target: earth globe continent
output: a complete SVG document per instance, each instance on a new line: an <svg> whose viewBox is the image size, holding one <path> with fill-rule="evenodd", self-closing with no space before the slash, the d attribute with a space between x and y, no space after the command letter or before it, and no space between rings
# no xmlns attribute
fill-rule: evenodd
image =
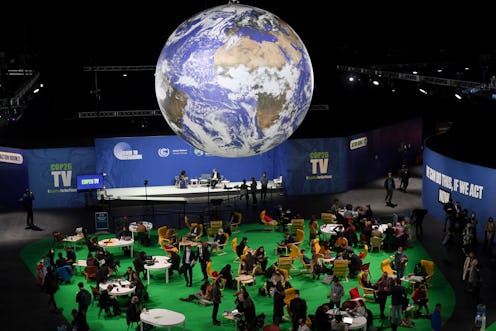
<svg viewBox="0 0 496 331"><path fill-rule="evenodd" d="M161 52L157 63L155 75L155 92L162 114L173 131L190 144L208 154L224 157L245 157L260 154L272 149L287 140L303 121L310 106L314 87L313 69L310 57L304 44L295 31L284 21L268 11L251 6L232 3L211 8L196 14L184 22L171 34Z"/></svg>

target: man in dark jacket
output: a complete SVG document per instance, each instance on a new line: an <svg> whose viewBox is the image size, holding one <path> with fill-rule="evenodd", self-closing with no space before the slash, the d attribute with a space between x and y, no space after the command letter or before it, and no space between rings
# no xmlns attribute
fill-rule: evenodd
<svg viewBox="0 0 496 331"><path fill-rule="evenodd" d="M295 298L290 301L289 310L289 311L291 315L293 327L293 330L298 330L299 323L299 319L301 318L305 320L306 320L307 310L307 305L305 300L300 298L300 294L299 290L295 289Z"/></svg>

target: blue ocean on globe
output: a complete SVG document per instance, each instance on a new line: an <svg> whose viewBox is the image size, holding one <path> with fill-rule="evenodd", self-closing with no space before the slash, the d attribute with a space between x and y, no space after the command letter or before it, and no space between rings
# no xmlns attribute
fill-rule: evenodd
<svg viewBox="0 0 496 331"><path fill-rule="evenodd" d="M157 63L155 77L155 88L158 104L165 119L174 132L195 147L209 154L224 157L242 157L260 154L277 146L289 138L302 122L310 106L314 87L313 69L306 47L293 29L277 16L263 9L241 4L228 4L211 8L196 14L184 22L171 34L161 52Z"/></svg>

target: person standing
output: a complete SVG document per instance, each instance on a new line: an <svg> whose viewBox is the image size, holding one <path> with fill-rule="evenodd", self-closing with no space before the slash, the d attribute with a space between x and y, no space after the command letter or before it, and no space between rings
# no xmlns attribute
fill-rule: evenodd
<svg viewBox="0 0 496 331"><path fill-rule="evenodd" d="M296 288L294 292L295 296L290 302L289 306L289 310L292 320L293 331L294 330L298 330L299 324L299 320L301 319L306 320L307 310L307 305L305 300L300 298L300 291Z"/></svg>
<svg viewBox="0 0 496 331"><path fill-rule="evenodd" d="M395 182L391 172L388 172L387 178L385 179L384 183L384 187L386 190L386 195L385 197L386 205L391 207L395 207L396 205L391 202L393 195L393 194L395 187Z"/></svg>
<svg viewBox="0 0 496 331"><path fill-rule="evenodd" d="M281 282L277 282L275 289L273 300L273 324L278 325L280 324L284 315L284 311L285 301L284 303L285 295L285 291L283 286Z"/></svg>
<svg viewBox="0 0 496 331"><path fill-rule="evenodd" d="M243 179L242 183L240 186L240 193L239 197L240 201L244 196L246 201L246 206L248 209L249 201L248 186L246 182L246 179Z"/></svg>
<svg viewBox="0 0 496 331"><path fill-rule="evenodd" d="M218 277L214 282L212 288L212 299L213 303L212 320L214 325L219 326L221 321L217 320L217 316L219 308L219 306L221 302L221 298L222 296L220 286L220 282L222 279L222 277Z"/></svg>
<svg viewBox="0 0 496 331"><path fill-rule="evenodd" d="M394 254L393 267L396 272L397 278L402 278L404 274L405 268L408 261L408 257L407 256L404 252L403 246L399 246L396 253Z"/></svg>
<svg viewBox="0 0 496 331"><path fill-rule="evenodd" d="M26 229L29 229L34 227L33 211L33 202L35 199L35 197L32 191L31 192L29 188L26 188L25 192L19 200L26 211L27 215L27 222Z"/></svg>
<svg viewBox="0 0 496 331"><path fill-rule="evenodd" d="M186 282L186 286L188 287L192 287L192 270L197 258L195 252L191 249L191 245L187 245L185 249L185 251L182 257L182 264L184 273L184 277Z"/></svg>
<svg viewBox="0 0 496 331"><path fill-rule="evenodd" d="M257 191L257 182L254 177L251 177L250 191L251 191L252 198L252 202L253 206L256 206L257 204L257 195L256 197Z"/></svg>
<svg viewBox="0 0 496 331"><path fill-rule="evenodd" d="M395 284L391 290L391 323L393 327L393 331L401 323L402 319L403 304L408 299L406 290L404 286L402 286L400 277L398 276L395 280Z"/></svg>
<svg viewBox="0 0 496 331"><path fill-rule="evenodd" d="M409 170L406 164L404 163L400 169L399 173L400 181L400 185L399 190L405 192L408 186L410 177Z"/></svg>
<svg viewBox="0 0 496 331"><path fill-rule="evenodd" d="M207 264L210 260L210 253L208 249L208 243L206 242L203 243L199 242L198 245L198 249L197 253L201 268L203 276L202 282L208 281L209 277L208 278L207 268Z"/></svg>
<svg viewBox="0 0 496 331"><path fill-rule="evenodd" d="M331 288L329 295L330 300L329 305L330 309L335 308L333 307L340 308L341 306L341 298L343 297L344 293L344 288L342 284L340 282L339 277L335 276L334 276L332 281Z"/></svg>
<svg viewBox="0 0 496 331"><path fill-rule="evenodd" d="M391 281L389 277L388 276L387 272L383 272L382 276L376 281L375 285L378 291L377 294L377 300L379 304L380 310L380 317L382 320L386 318L384 314L387 298L389 296L391 287Z"/></svg>
<svg viewBox="0 0 496 331"><path fill-rule="evenodd" d="M431 327L432 331L441 331L442 322L441 313L442 305L439 303L437 303L435 307L435 311L434 312L431 316Z"/></svg>
<svg viewBox="0 0 496 331"><path fill-rule="evenodd" d="M49 296L48 306L52 306L51 311L56 313L60 313L61 311L57 306L54 295L58 290L59 288L59 281L56 274L55 273L55 267L52 265L48 267L46 276L45 277L43 285L46 292Z"/></svg>
<svg viewBox="0 0 496 331"><path fill-rule="evenodd" d="M78 285L79 291L76 296L76 301L78 304L78 311L81 313L86 314L88 308L91 303L91 295L89 291L84 288L84 283L80 282L76 285Z"/></svg>
<svg viewBox="0 0 496 331"><path fill-rule="evenodd" d="M493 246L496 229L496 226L494 222L493 217L489 217L486 223L484 228L485 232L484 248L487 248L489 242L489 247Z"/></svg>
<svg viewBox="0 0 496 331"><path fill-rule="evenodd" d="M263 172L261 178L260 177L261 187L260 196L260 200L266 200L266 197L268 189L268 180L266 172Z"/></svg>
<svg viewBox="0 0 496 331"><path fill-rule="evenodd" d="M470 251L469 255L466 258L464 262L462 280L466 281L468 285L468 291L472 292L478 288L479 275L479 271L478 260L476 256L474 251Z"/></svg>

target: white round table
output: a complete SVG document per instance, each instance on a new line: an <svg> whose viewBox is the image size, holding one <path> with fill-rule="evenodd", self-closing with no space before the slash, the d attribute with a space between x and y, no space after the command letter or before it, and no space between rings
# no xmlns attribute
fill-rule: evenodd
<svg viewBox="0 0 496 331"><path fill-rule="evenodd" d="M343 231L344 229L342 225L340 224L322 224L320 227L320 231L324 234L324 240L326 236L325 235L329 235L329 237L334 236L332 235L337 235L337 230Z"/></svg>
<svg viewBox="0 0 496 331"><path fill-rule="evenodd" d="M132 238L134 241L134 235L136 231L137 233L137 228L138 222L131 222L128 227L132 234ZM150 230L153 229L153 223L146 221L144 221L140 222L144 225L147 231L148 235L149 238L150 236Z"/></svg>
<svg viewBox="0 0 496 331"><path fill-rule="evenodd" d="M170 282L169 281L169 274L168 270L171 266L172 265L169 261L169 257L165 256L154 256L151 258L155 261L153 265L147 265L146 263L144 267L147 271L147 281L149 286L150 280L150 271L153 270L165 270L165 275L166 283Z"/></svg>
<svg viewBox="0 0 496 331"><path fill-rule="evenodd" d="M134 257L133 253L134 239L126 240L114 238L111 238L107 239L99 240L98 245L106 249L111 248L118 248L129 247L129 248L131 252L131 257Z"/></svg>
<svg viewBox="0 0 496 331"><path fill-rule="evenodd" d="M114 280L104 283L100 283L99 285L100 291L106 290L110 283L113 287L112 291L108 294L118 296L123 296L136 293L135 292L135 287L129 288L130 282L125 280Z"/></svg>
<svg viewBox="0 0 496 331"><path fill-rule="evenodd" d="M143 331L143 325L144 323L159 327L167 327L169 331L170 331L172 326L182 325L185 331L185 315L166 309L156 308L144 311L140 314L141 326L141 331Z"/></svg>

